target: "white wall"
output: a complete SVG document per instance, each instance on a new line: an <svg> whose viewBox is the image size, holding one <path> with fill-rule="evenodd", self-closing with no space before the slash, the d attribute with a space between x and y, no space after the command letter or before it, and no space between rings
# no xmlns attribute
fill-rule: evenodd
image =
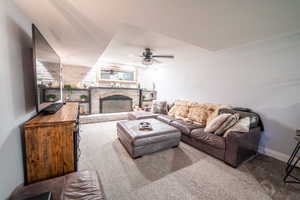
<svg viewBox="0 0 300 200"><path fill-rule="evenodd" d="M0 199L6 199L16 186L24 182L20 126L35 113L33 85L33 77L31 55L31 24L20 12L10 0L1 0L0 5L0 39L1 43L0 48L0 104L1 108L0 121Z"/></svg>
<svg viewBox="0 0 300 200"><path fill-rule="evenodd" d="M290 154L295 144L293 137L295 134L295 129L300 127L300 33L296 33L272 39L258 42L235 48L216 52L204 53L201 49L194 46L188 45L176 57L175 62L166 66L157 66L158 70L149 70L147 82L155 81L157 86L158 94L158 98L171 101L175 99L179 98L202 102L223 103L236 105L250 108L261 114L265 126L265 130L261 144L262 147L266 147L268 152L278 153L285 158Z"/></svg>

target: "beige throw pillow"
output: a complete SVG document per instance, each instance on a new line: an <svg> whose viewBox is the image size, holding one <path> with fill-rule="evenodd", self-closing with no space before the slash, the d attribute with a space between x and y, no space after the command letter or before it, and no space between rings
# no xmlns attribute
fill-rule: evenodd
<svg viewBox="0 0 300 200"><path fill-rule="evenodd" d="M188 118L194 122L195 122L201 125L205 126L208 115L207 110L207 105L198 103L193 103L189 109Z"/></svg>
<svg viewBox="0 0 300 200"><path fill-rule="evenodd" d="M209 132L212 133L216 131L232 114L227 113L223 113L225 114L222 114L218 116L210 121L209 121L204 130L205 132Z"/></svg>
<svg viewBox="0 0 300 200"><path fill-rule="evenodd" d="M229 105L221 104L212 104L209 106L208 113L207 123L211 121L213 119L218 116L219 112L219 109L224 108L230 108L230 106Z"/></svg>
<svg viewBox="0 0 300 200"><path fill-rule="evenodd" d="M176 99L175 104L168 113L168 115L173 116L177 118L187 118L188 116L190 106L190 102L181 100L177 100Z"/></svg>
<svg viewBox="0 0 300 200"><path fill-rule="evenodd" d="M238 122L239 118L239 114L237 113L234 114L229 117L228 118L215 132L215 134L220 136L223 135L226 130L230 128Z"/></svg>
<svg viewBox="0 0 300 200"><path fill-rule="evenodd" d="M250 119L249 117L245 117L245 118L240 119L236 124L227 130L223 136L224 137L228 136L230 133L231 132L236 132L247 133L249 132L250 124Z"/></svg>

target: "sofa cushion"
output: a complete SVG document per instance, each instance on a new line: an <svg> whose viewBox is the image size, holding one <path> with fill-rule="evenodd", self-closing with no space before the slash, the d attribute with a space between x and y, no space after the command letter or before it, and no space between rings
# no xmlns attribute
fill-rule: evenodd
<svg viewBox="0 0 300 200"><path fill-rule="evenodd" d="M151 111L152 113L157 114L167 114L168 110L168 106L166 101L162 101L154 100L152 104Z"/></svg>
<svg viewBox="0 0 300 200"><path fill-rule="evenodd" d="M219 149L225 149L225 138L223 137L218 136L212 133L210 133L204 132L204 128L199 128L191 131L190 137L201 142L212 146Z"/></svg>
<svg viewBox="0 0 300 200"><path fill-rule="evenodd" d="M171 121L170 124L171 125L174 127L178 128L182 133L186 135L190 135L191 131L198 128L203 127L203 126L198 125L191 122L178 119L177 120Z"/></svg>
<svg viewBox="0 0 300 200"><path fill-rule="evenodd" d="M168 124L172 121L176 120L176 118L172 116L166 115L159 115L158 114L157 119Z"/></svg>
<svg viewBox="0 0 300 200"><path fill-rule="evenodd" d="M232 115L227 118L227 119L215 132L216 135L222 136L225 132L227 130L237 123L239 119L239 115L240 114L236 113Z"/></svg>
<svg viewBox="0 0 300 200"><path fill-rule="evenodd" d="M220 115L219 115L215 118L209 122L207 124L204 130L206 132L214 133L229 117L233 114L225 113Z"/></svg>
<svg viewBox="0 0 300 200"><path fill-rule="evenodd" d="M190 106L190 102L181 100L176 100L174 105L170 110L168 113L168 115L173 116L177 118L187 118L188 116Z"/></svg>

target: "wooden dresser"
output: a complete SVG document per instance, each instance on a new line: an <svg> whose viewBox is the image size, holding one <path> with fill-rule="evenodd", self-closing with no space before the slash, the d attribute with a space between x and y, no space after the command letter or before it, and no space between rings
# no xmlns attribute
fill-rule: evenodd
<svg viewBox="0 0 300 200"><path fill-rule="evenodd" d="M79 116L78 103L66 103L57 113L50 115L46 115L40 114L25 123L23 136L24 146L25 176L25 183L27 184L63 175L72 172L77 171L78 152L79 140Z"/></svg>

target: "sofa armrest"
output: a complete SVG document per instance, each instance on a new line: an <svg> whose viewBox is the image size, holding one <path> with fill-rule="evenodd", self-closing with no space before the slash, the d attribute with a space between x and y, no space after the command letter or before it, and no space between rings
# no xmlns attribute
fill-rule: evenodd
<svg viewBox="0 0 300 200"><path fill-rule="evenodd" d="M232 132L229 133L225 139L225 162L229 164L234 167L236 167L242 162L245 160L249 159L249 158L257 153L259 142L261 135L261 127L258 127L250 129L248 133Z"/></svg>

